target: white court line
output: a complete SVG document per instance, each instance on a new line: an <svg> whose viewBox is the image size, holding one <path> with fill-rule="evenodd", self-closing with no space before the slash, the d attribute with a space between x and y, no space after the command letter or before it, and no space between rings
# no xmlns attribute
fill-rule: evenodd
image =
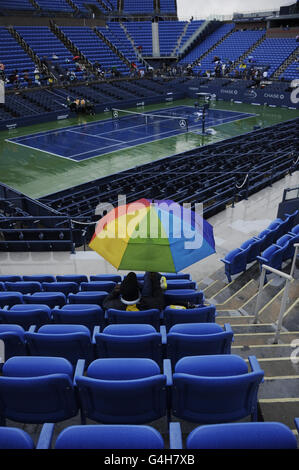
<svg viewBox="0 0 299 470"><path fill-rule="evenodd" d="M104 137L103 134L96 135L90 134L88 134L80 132L70 130L66 132L69 132L79 134L79 135L88 136L100 139L105 139L111 141L113 141L121 143L126 143L126 142L121 140L108 138L109 137Z"/></svg>
<svg viewBox="0 0 299 470"><path fill-rule="evenodd" d="M54 153L49 151L38 148L33 147L28 145L17 142L12 142L14 141L7 140L7 142L27 148L37 151L40 151L57 157L74 161L72 158L64 156L57 154Z"/></svg>

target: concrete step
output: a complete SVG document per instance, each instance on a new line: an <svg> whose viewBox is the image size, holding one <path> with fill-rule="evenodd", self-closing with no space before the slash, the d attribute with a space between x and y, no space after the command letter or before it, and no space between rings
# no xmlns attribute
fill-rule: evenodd
<svg viewBox="0 0 299 470"><path fill-rule="evenodd" d="M237 316L221 315L223 316L216 317L216 323L222 326L226 323L228 323L232 326L236 324L237 325L243 325L250 324L253 320L254 316L250 316L236 315Z"/></svg>
<svg viewBox="0 0 299 470"><path fill-rule="evenodd" d="M274 337L274 332L270 333L256 333L252 334L248 333L238 333L234 335L234 345L237 346L244 346L244 345L248 346L257 345L272 344ZM280 335L279 342L284 344L286 343L290 343L294 340L299 338L299 332L281 332Z"/></svg>
<svg viewBox="0 0 299 470"><path fill-rule="evenodd" d="M286 357L290 357L294 349L290 344L271 344L249 345L236 345L234 342L231 349L232 354L237 354L246 359L251 355L256 356L258 360L263 359L268 359L268 358L272 359Z"/></svg>
<svg viewBox="0 0 299 470"><path fill-rule="evenodd" d="M259 405L262 416L264 421L275 421L280 422L288 426L292 430L295 428L294 423L294 418L298 417L299 413L299 397L295 398L265 398L259 399Z"/></svg>
<svg viewBox="0 0 299 470"><path fill-rule="evenodd" d="M283 294L283 290L279 290L281 291L275 296L259 311L258 318L260 322L276 322L278 318L281 306L281 303ZM290 283L289 290L289 301L287 305L289 307L295 303L298 299L299 293L299 282L294 280Z"/></svg>
<svg viewBox="0 0 299 470"><path fill-rule="evenodd" d="M284 315L282 325L288 330L293 330L291 331L298 330L299 332L299 291L298 293L298 298L293 304L288 307Z"/></svg>
<svg viewBox="0 0 299 470"><path fill-rule="evenodd" d="M249 298L256 294L258 288L257 283L253 280L251 280L241 287L232 295L223 302L221 303L216 300L217 299L211 298L213 299L208 299L210 303L215 303L217 310L228 309L237 309L242 308L244 304L248 301Z"/></svg>
<svg viewBox="0 0 299 470"><path fill-rule="evenodd" d="M265 381L263 383L260 387L259 394L259 398L269 399L286 398L299 398L299 375L289 376L283 376L265 377Z"/></svg>
<svg viewBox="0 0 299 470"><path fill-rule="evenodd" d="M225 281L219 280L215 280L217 281L214 281L209 285L207 287L203 288L203 293L204 291L205 298L214 298L216 294L224 288L225 288L227 284Z"/></svg>
<svg viewBox="0 0 299 470"><path fill-rule="evenodd" d="M273 376L277 377L282 376L280 377L290 376L294 377L295 376L299 377L299 363L296 364L289 355L288 357L270 358L258 358L258 361L265 374L265 377L273 377Z"/></svg>
<svg viewBox="0 0 299 470"><path fill-rule="evenodd" d="M282 281L278 283L273 280L271 280L266 284L264 285L263 289L263 293L261 301L261 308L262 308L270 302L281 290L283 288L284 282ZM246 314L250 314L253 315L255 311L257 298L258 294L258 287L256 291L244 304L243 303L242 309L248 313Z"/></svg>
<svg viewBox="0 0 299 470"><path fill-rule="evenodd" d="M253 325L249 324L234 324L232 327L234 334L251 334L255 335L255 333L259 334L266 333L270 333L275 334L275 329L273 325L274 324L257 324Z"/></svg>

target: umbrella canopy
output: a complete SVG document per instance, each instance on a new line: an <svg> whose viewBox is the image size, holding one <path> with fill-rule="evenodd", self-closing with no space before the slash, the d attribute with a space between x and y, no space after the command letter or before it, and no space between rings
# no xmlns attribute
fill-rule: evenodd
<svg viewBox="0 0 299 470"><path fill-rule="evenodd" d="M113 209L99 221L89 246L119 270L128 270L162 272L177 272L216 252L212 226L202 218L199 214L172 201L154 201L142 199L132 203L119 206Z"/></svg>

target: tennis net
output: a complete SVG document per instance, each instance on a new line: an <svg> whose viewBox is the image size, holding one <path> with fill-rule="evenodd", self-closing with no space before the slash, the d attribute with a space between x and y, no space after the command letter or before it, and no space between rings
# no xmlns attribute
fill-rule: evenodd
<svg viewBox="0 0 299 470"><path fill-rule="evenodd" d="M188 118L180 116L173 116L167 115L146 113L142 113L131 111L123 110L114 108L110 111L112 111L112 120L120 120L125 122L127 127L142 125L152 126L153 128L157 127L161 130L177 130L184 131L188 132L189 124Z"/></svg>

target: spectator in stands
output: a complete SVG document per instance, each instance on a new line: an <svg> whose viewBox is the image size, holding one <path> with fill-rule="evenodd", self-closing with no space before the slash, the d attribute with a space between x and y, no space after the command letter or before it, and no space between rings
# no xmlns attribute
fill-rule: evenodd
<svg viewBox="0 0 299 470"><path fill-rule="evenodd" d="M296 42L299 42L299 35L297 35L296 38Z"/></svg>
<svg viewBox="0 0 299 470"><path fill-rule="evenodd" d="M165 287L165 278L158 273L147 272L144 277L144 284L141 291L135 272L130 272L121 283L117 285L114 289L105 299L102 306L106 309L112 308L119 310L135 311L144 310L152 308L163 309L165 304L164 301L164 292L161 286Z"/></svg>
<svg viewBox="0 0 299 470"><path fill-rule="evenodd" d="M5 66L0 60L0 78L1 80L5 80L6 76L5 78Z"/></svg>

